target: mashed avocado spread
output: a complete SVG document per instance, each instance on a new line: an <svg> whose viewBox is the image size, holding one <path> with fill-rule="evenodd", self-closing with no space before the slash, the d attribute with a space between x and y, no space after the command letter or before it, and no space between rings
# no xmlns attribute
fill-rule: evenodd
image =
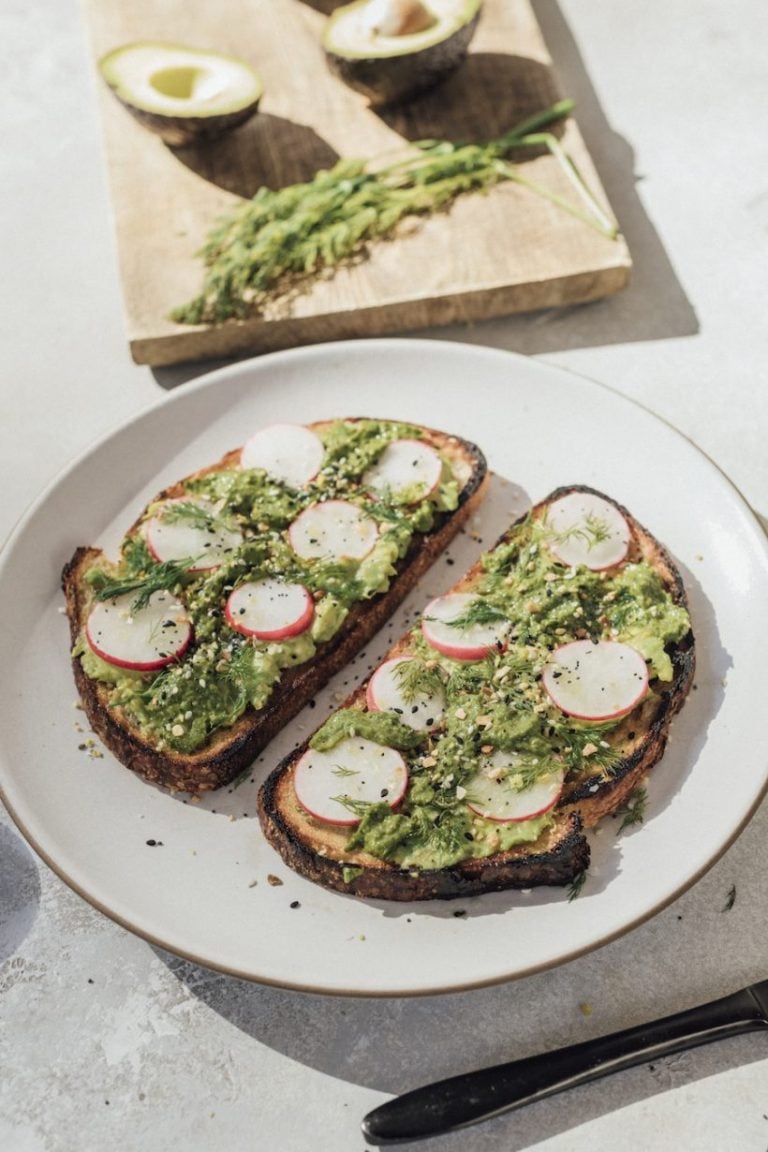
<svg viewBox="0 0 768 1152"><path fill-rule="evenodd" d="M675 601L656 570L643 560L627 561L606 572L562 565L549 551L547 522L529 516L482 558L482 572L473 590L487 612L509 621L508 641L479 661L452 660L428 645L418 627L410 635L407 651L415 657L401 683L404 696L435 690L444 693L445 709L441 723L424 731L412 731L395 714L348 707L332 715L309 742L317 751L329 751L346 737L361 736L400 750L408 765L409 781L407 795L395 811L383 802L350 807L360 818L345 846L348 852L363 851L404 868L439 869L471 857L486 857L539 837L553 819L546 813L527 820L500 822L476 814L466 803L478 765L500 752L514 754L511 785L522 790L556 769L564 769L566 782L610 773L634 739L632 717L589 723L575 719L554 706L542 686L541 673L554 648L578 639L623 641L641 651L648 665L651 695L674 676L668 647L686 637L691 625L685 608Z"/></svg>
<svg viewBox="0 0 768 1152"><path fill-rule="evenodd" d="M131 591L140 594L162 586L183 601L194 628L194 641L183 657L156 673L133 672L110 663L95 654L83 633L74 648L87 675L111 686L110 705L121 707L157 747L189 753L201 747L215 730L232 725L246 709L264 707L284 670L304 663L337 634L353 604L386 591L415 534L430 531L440 513L453 511L459 502L459 484L445 458L440 485L427 498L413 500L418 493L402 490L391 498L373 497L363 483L363 475L394 439L422 439L420 429L393 421L336 421L320 432L325 454L318 475L301 489L293 489L259 469L234 467L210 472L186 482L183 495L214 508L216 519L241 533L242 541L218 567L196 573L187 566L157 563L148 548L140 529L127 534L117 564L91 569L87 576L95 599L106 599ZM238 584L274 576L306 586L315 602L312 627L290 639L263 643L231 629L222 610L227 596ZM330 498L358 504L377 525L379 536L363 560L301 559L290 546L286 530L305 507ZM162 500L146 509L144 521L163 512Z"/></svg>

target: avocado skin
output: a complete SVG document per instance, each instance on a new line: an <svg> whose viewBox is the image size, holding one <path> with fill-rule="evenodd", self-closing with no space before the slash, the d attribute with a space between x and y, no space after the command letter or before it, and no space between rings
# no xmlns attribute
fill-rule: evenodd
<svg viewBox="0 0 768 1152"><path fill-rule="evenodd" d="M240 126L248 120L257 112L261 96L260 95L248 105L238 110L205 117L180 117L151 112L134 106L113 89L113 93L124 107L147 129L162 138L165 143L173 147L182 147L209 140L222 135Z"/></svg>
<svg viewBox="0 0 768 1152"><path fill-rule="evenodd" d="M428 45L412 53L394 56L359 58L344 57L325 47L326 58L331 71L351 87L366 96L372 106L383 106L406 100L434 86L444 79L463 62L481 15L479 11L447 39Z"/></svg>

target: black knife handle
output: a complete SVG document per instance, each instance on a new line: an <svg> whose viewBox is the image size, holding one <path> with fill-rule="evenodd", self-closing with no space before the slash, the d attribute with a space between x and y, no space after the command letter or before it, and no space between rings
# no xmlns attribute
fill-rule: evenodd
<svg viewBox="0 0 768 1152"><path fill-rule="evenodd" d="M748 988L723 998L650 1023L543 1054L452 1077L411 1091L374 1109L365 1118L361 1127L367 1140L378 1145L410 1141L444 1133L649 1060L740 1033L768 1027L766 1015Z"/></svg>

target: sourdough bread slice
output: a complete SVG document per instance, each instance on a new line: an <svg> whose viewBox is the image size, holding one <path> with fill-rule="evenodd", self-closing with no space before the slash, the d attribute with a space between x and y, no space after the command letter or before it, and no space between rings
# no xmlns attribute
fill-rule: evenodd
<svg viewBox="0 0 768 1152"><path fill-rule="evenodd" d="M667 550L625 508L587 486L559 487L503 535L494 548L455 585L455 592L478 592L496 558L509 558L511 581L516 567L533 566L528 557L548 548L548 510L563 497L580 492L607 502L623 516L629 534L626 554L618 564L581 580L593 597L592 617L581 608L581 592L575 593L576 613L588 623L593 641L616 638L620 618L636 644L646 644L637 628L643 621L640 592L634 605L627 591L634 579L645 581L659 601L651 615L657 617L663 606L671 618L667 629L676 637L654 654L664 678L660 679L651 661L649 690L636 708L606 724L589 724L555 717L558 710L541 688L541 650L533 657L540 664L519 689L505 692L510 708L519 709L527 698L545 736L552 719L552 762L567 766L560 795L536 838L493 852L453 860L438 868L414 863L419 851L408 853L408 838L383 857L371 853L352 829L315 818L300 802L294 784L297 766L308 753L309 743L294 751L271 774L260 789L259 814L265 835L287 863L309 879L339 891L365 897L403 901L458 897L507 888L571 884L589 867L589 847L585 831L625 804L663 754L672 719L682 705L692 683L695 662L694 645L682 579ZM518 631L527 645L538 628L546 632L547 593L569 595L568 581L578 585L578 570L547 558L541 586L520 609ZM467 757L490 751L494 725L504 723L492 690L494 682L507 680L503 662L513 656L517 642L514 632L506 654L490 656L490 686L480 683L475 691L485 692L481 731L467 737ZM406 756L412 780L398 812L406 821L414 812L415 780L425 781L425 765L440 765L440 733L433 730L424 746ZM369 710L370 700L366 682L341 707L351 735L365 734L358 715ZM417 627L397 643L385 659L426 655L423 637ZM470 711L472 697L452 694L447 676L445 717ZM494 823L474 817L465 827L464 836L493 837ZM438 657L443 674L468 663ZM555 642L567 643L586 631L565 629ZM446 779L432 778L437 794L445 795Z"/></svg>
<svg viewBox="0 0 768 1152"><path fill-rule="evenodd" d="M104 581L97 578L102 571L115 572L114 565L98 548L79 547L63 570L62 579L73 648L73 672L83 706L94 731L121 762L151 782L175 791L198 793L217 788L233 780L310 699L373 636L460 529L484 495L487 479L486 461L480 449L468 441L436 430L411 426L408 434L437 450L458 491L453 510L434 510L429 529L414 531L404 553L395 561L387 589L349 603L342 625L330 638L317 643L313 657L284 669L267 700L260 707L248 706L232 723L215 728L200 747L189 750L175 748L141 724L113 683L90 674L83 665L88 646L86 623ZM142 527L156 508L194 494L197 482L228 475L239 468L240 449L235 449L211 466L202 469L161 492L127 531L122 550L142 538ZM395 422L352 418L342 421L324 421L305 426L322 439L341 427L361 432L372 422L394 437ZM321 485L335 482L332 467L291 495L302 505L325 498ZM255 523L250 525L250 533L257 538L262 530L276 532L285 542L286 529ZM385 499L377 494L380 533L387 531ZM352 498L366 500L361 494L362 477L351 483ZM151 685L157 672L138 676L138 689ZM195 658L195 640L178 663L183 664ZM224 600L221 596L209 611L222 615ZM182 584L173 590L183 602L188 590ZM321 588L313 593L317 601L325 594ZM248 572L239 571L238 580L248 579Z"/></svg>

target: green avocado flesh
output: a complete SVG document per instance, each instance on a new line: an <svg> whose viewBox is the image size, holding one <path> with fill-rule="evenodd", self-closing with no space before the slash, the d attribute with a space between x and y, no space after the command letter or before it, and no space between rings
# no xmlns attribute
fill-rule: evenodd
<svg viewBox="0 0 768 1152"><path fill-rule="evenodd" d="M109 686L109 704L120 708L158 749L170 748L188 754L202 747L216 730L229 727L249 708L263 708L286 670L307 663L338 633L352 606L386 591L415 534L430 531L439 515L458 507L459 485L445 459L441 483L429 497L415 502L374 500L361 483L363 475L393 440L421 438L419 429L399 423L365 420L334 423L321 430L325 457L316 478L300 489L289 488L260 469L228 468L186 481L184 495L213 502L219 515L242 531L242 543L219 566L204 572L184 571L169 590L184 603L193 625L194 642L181 658L156 673L133 672L110 664L95 653L82 633L74 649L87 676ZM232 629L224 618L224 603L234 586L266 577L279 577L304 585L314 598L314 619L309 629L285 641L261 642ZM326 498L338 498L364 507L380 531L372 550L361 561L302 560L290 546L286 530L300 511L309 505ZM95 598L107 599L128 583L139 594L161 567L151 556L139 526L124 538L118 564L89 569L87 577ZM162 500L146 508L142 521L162 513Z"/></svg>
<svg viewBox="0 0 768 1152"><path fill-rule="evenodd" d="M482 558L482 574L471 591L510 622L509 643L476 662L453 660L429 646L417 626L403 649L416 657L419 676L437 677L447 704L442 722L424 732L413 732L390 713L345 708L331 716L310 741L313 748L327 752L346 737L360 736L400 749L409 769L408 791L396 811L383 802L368 805L346 844L348 853L364 852L407 869L441 869L466 859L491 856L520 843L534 843L554 818L547 812L532 819L502 822L479 816L469 806L472 778L482 763L498 751L514 754L514 764L499 779L520 792L555 769L564 770L567 784L610 774L634 739L632 715L598 723L579 721L556 708L543 688L541 673L553 649L577 639L614 639L632 645L644 655L649 667L651 700L658 687L673 679L673 667L667 648L687 637L691 624L686 609L674 600L655 569L645 562L627 562L605 573L562 565L549 551L550 530L543 519L528 517Z"/></svg>
<svg viewBox="0 0 768 1152"><path fill-rule="evenodd" d="M188 143L201 136L213 136L237 126L255 114L262 92L261 79L248 63L234 57L158 42L140 42L126 45L112 51L98 62L102 76L119 100L148 128L172 144Z"/></svg>
<svg viewBox="0 0 768 1152"><path fill-rule="evenodd" d="M345 82L368 97L373 105L392 103L408 98L436 84L459 66L466 54L480 15L482 0L356 0L334 11L326 25L323 41L329 66Z"/></svg>

